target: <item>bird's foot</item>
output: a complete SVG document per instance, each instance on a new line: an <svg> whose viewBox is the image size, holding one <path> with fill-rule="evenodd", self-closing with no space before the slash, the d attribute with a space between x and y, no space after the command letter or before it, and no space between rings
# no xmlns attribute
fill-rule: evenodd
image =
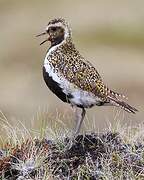
<svg viewBox="0 0 144 180"><path fill-rule="evenodd" d="M78 134L73 134L68 140L66 146L66 150L70 150L75 143L76 143L76 140L75 140Z"/></svg>

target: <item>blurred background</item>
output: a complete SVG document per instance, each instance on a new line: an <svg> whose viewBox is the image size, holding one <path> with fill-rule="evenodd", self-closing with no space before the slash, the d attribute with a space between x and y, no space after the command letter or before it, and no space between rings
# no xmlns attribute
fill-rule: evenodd
<svg viewBox="0 0 144 180"><path fill-rule="evenodd" d="M20 1L16 0L0 0L0 109L6 116L9 121L15 122L20 121L26 125L26 127L35 126L39 124L38 114L42 114L43 117L48 117L50 113L54 120L59 113L62 120L71 124L73 117L73 112L70 106L62 102L48 90L43 80L42 73L42 67L44 58L47 50L50 44L46 43L42 46L38 45L44 38L37 38L34 36L44 30L49 20L56 17L65 17L71 26L73 31L73 36L76 46L85 57L92 62L102 76L106 84L114 90L118 92L123 93L129 98L128 102L138 108L139 112L135 115L129 114L112 107L95 107L89 110L85 122L85 126L95 126L98 130L103 130L109 122L115 123L116 119L121 120L122 124L137 124L143 122L144 110L144 1L140 0L117 0L85 1L81 0L73 1L64 0L58 1L43 0L39 1L31 0Z"/></svg>

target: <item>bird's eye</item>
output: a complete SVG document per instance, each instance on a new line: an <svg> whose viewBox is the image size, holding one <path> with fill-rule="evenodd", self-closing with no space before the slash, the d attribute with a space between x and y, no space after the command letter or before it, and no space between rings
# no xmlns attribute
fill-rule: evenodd
<svg viewBox="0 0 144 180"><path fill-rule="evenodd" d="M51 29L52 31L56 31L57 28L56 27L52 27Z"/></svg>

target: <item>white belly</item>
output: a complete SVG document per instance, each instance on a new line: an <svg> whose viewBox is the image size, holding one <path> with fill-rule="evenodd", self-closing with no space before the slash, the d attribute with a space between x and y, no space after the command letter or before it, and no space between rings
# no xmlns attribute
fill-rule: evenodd
<svg viewBox="0 0 144 180"><path fill-rule="evenodd" d="M81 106L85 108L88 108L93 106L96 105L99 100L98 98L97 98L91 93L84 91L78 90L76 90L73 92L72 93L73 98L70 100L72 104Z"/></svg>
<svg viewBox="0 0 144 180"><path fill-rule="evenodd" d="M81 106L87 108L97 104L97 103L101 100L92 93L85 91L82 90L72 83L71 83L58 72L55 72L54 68L50 65L47 59L45 59L44 66L46 70L46 71L53 80L59 84L59 86L65 94L67 96L71 95L70 96L69 101L72 105L79 106Z"/></svg>

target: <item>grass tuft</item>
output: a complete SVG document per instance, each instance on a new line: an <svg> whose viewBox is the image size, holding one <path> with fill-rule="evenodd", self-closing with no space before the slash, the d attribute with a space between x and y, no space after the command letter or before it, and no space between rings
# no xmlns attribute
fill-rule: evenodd
<svg viewBox="0 0 144 180"><path fill-rule="evenodd" d="M0 179L6 179L10 180L21 179L37 179L41 180L52 179L70 179L74 180L79 179L99 179L104 180L111 179L115 180L120 179L130 179L135 180L144 179L144 140L143 125L134 128L130 128L125 129L119 126L119 131L114 130L108 130L103 133L91 133L83 135L78 135L70 148L66 148L71 139L67 135L62 136L62 131L60 130L54 133L52 130L50 136L51 137L53 133L53 137L54 138L49 138L50 127L41 128L40 132L38 137L33 137L29 131L22 125L22 130L13 127L4 119L2 124L3 128L7 130L7 139L2 143L0 151Z"/></svg>

